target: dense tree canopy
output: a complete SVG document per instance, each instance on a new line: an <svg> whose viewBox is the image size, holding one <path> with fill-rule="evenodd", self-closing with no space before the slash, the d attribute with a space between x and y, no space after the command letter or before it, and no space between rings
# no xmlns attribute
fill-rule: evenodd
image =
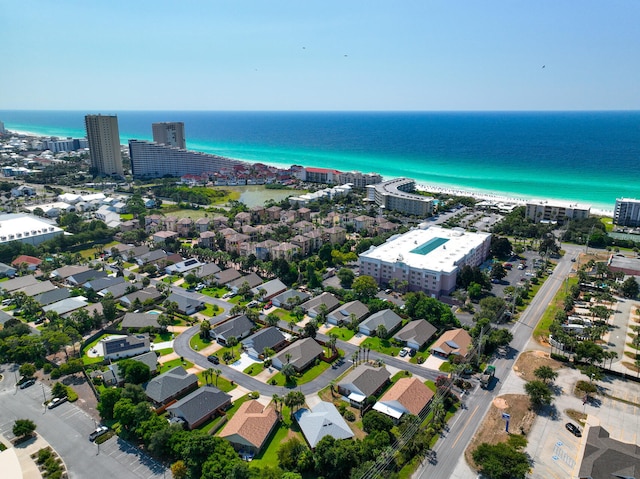
<svg viewBox="0 0 640 479"><path fill-rule="evenodd" d="M424 319L428 321L438 329L443 329L449 327L459 327L460 323L451 310L450 306L428 296L423 292L416 292L414 293L408 293L405 297L405 311L411 318L418 319Z"/></svg>

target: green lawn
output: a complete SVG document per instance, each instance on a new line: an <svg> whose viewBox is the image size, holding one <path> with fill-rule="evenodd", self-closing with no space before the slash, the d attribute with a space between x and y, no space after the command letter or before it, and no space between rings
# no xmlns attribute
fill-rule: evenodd
<svg viewBox="0 0 640 479"><path fill-rule="evenodd" d="M368 347L381 353L393 356L397 356L399 352L402 348L397 346L393 346L388 339L383 339L376 337L369 337L360 345Z"/></svg>
<svg viewBox="0 0 640 479"><path fill-rule="evenodd" d="M180 358L176 358L163 364L159 366L158 371L159 374L163 373L169 370L178 366L182 366L186 369L190 369L194 364L188 361L183 361L182 362Z"/></svg>
<svg viewBox="0 0 640 479"><path fill-rule="evenodd" d="M607 233L613 231L613 219L608 217L603 217L599 220L605 225L605 229Z"/></svg>
<svg viewBox="0 0 640 479"><path fill-rule="evenodd" d="M578 283L577 277L568 278L568 283L565 283L565 287L560 288L542 316L541 320L539 321L534 330L533 335L536 339L550 334L549 329L553 322L558 311L564 310L564 298L566 297L566 293L571 289L571 286Z"/></svg>
<svg viewBox="0 0 640 479"><path fill-rule="evenodd" d="M243 403L250 399L248 394L239 398L235 401L234 401L232 405L226 412L227 417L231 418L237 411Z"/></svg>
<svg viewBox="0 0 640 479"><path fill-rule="evenodd" d="M164 349L155 350L155 352L161 355L161 356L172 353L174 352L172 348L162 348Z"/></svg>
<svg viewBox="0 0 640 479"><path fill-rule="evenodd" d="M273 378L269 380L270 382L275 379L277 385L282 386L288 385L289 386L294 385L296 386L304 384L311 381L316 378L329 368L330 364L320 360L319 364L310 368L306 371L299 377L294 377L290 383L286 383L286 379L284 375L280 372L276 374Z"/></svg>
<svg viewBox="0 0 640 479"><path fill-rule="evenodd" d="M219 298L223 295L228 292L228 289L224 287L209 287L199 291L203 294L214 298Z"/></svg>
<svg viewBox="0 0 640 479"><path fill-rule="evenodd" d="M350 340L354 336L356 332L355 331L345 327L334 327L329 330L326 335L335 334L339 340L346 341Z"/></svg>
<svg viewBox="0 0 640 479"><path fill-rule="evenodd" d="M452 371L453 369L453 365L447 361L445 362L443 362L439 368L440 371L443 372L448 373Z"/></svg>
<svg viewBox="0 0 640 479"><path fill-rule="evenodd" d="M134 219L133 218L133 214L129 214L131 213L127 214L120 214L120 218L122 221L126 221Z"/></svg>
<svg viewBox="0 0 640 479"><path fill-rule="evenodd" d="M233 383L225 378L221 375L216 378L215 375L210 379L210 384L227 393L237 387L237 384ZM204 385L208 383L204 376L204 371L197 374L200 385ZM213 364L214 367L210 369L216 369Z"/></svg>
<svg viewBox="0 0 640 479"><path fill-rule="evenodd" d="M414 355L416 356L411 357L410 362L414 364L418 364L418 358L421 357L425 360L430 356L430 351L429 353L428 349L423 351L419 351Z"/></svg>
<svg viewBox="0 0 640 479"><path fill-rule="evenodd" d="M276 315L282 320L288 323L292 321L298 322L298 319L289 311L279 308L277 308L272 312Z"/></svg>
<svg viewBox="0 0 640 479"><path fill-rule="evenodd" d="M264 368L263 364L259 363L254 363L246 368L243 372L248 375L253 377L257 375L264 370Z"/></svg>
<svg viewBox="0 0 640 479"><path fill-rule="evenodd" d="M165 332L161 333L156 333L154 337L153 343L158 343L172 340L173 333L169 332Z"/></svg>
<svg viewBox="0 0 640 479"><path fill-rule="evenodd" d="M200 334L195 334L190 340L190 347L194 350L198 351L203 349L211 344L211 339L205 339L203 340L200 336Z"/></svg>
<svg viewBox="0 0 640 479"><path fill-rule="evenodd" d="M169 284L171 284L181 278L179 276L171 275L172 276L168 276L162 279L162 282Z"/></svg>
<svg viewBox="0 0 640 479"><path fill-rule="evenodd" d="M204 432L209 433L209 431L213 429L222 421L223 417L224 416L217 416L215 417L210 419L198 427L197 429Z"/></svg>
<svg viewBox="0 0 640 479"><path fill-rule="evenodd" d="M205 309L200 311L203 315L210 317L215 317L220 310L218 307L218 311L216 311L214 305L208 304L207 303Z"/></svg>

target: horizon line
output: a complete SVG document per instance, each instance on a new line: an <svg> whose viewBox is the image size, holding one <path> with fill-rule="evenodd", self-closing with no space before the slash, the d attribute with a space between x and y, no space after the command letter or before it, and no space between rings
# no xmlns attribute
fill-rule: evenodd
<svg viewBox="0 0 640 479"><path fill-rule="evenodd" d="M388 109L384 110L368 109L360 109L348 110L344 109L330 110L313 109L303 110L272 110L266 109L262 110L242 109L235 110L225 109L218 110L214 109L116 109L117 111L126 112L204 112L209 113L213 112L226 113L627 113L640 112L640 109L543 109L537 110L533 109L495 110L483 110L479 109L471 110L444 110L434 110L400 109L396 110ZM100 110L104 111L109 110L114 111L114 109L101 108L93 109L0 109L0 112L81 112Z"/></svg>

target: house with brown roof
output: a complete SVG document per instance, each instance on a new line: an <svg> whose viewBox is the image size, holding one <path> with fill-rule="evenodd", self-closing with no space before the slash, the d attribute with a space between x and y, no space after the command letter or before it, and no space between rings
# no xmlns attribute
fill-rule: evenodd
<svg viewBox="0 0 640 479"><path fill-rule="evenodd" d="M367 306L358 300L356 300L344 304L327 316L327 322L339 326L345 323L351 323L352 318L359 322L369 314L369 310Z"/></svg>
<svg viewBox="0 0 640 479"><path fill-rule="evenodd" d="M234 268L229 268L214 274L215 281L219 285L225 285L241 277L239 271Z"/></svg>
<svg viewBox="0 0 640 479"><path fill-rule="evenodd" d="M32 256L24 255L20 255L12 261L11 265L18 269L20 268L22 264L26 264L27 270L32 271L36 270L42 262L40 259Z"/></svg>
<svg viewBox="0 0 640 479"><path fill-rule="evenodd" d="M209 219L207 218L200 218L195 221L195 227L197 232L200 233L204 232L209 230Z"/></svg>
<svg viewBox="0 0 640 479"><path fill-rule="evenodd" d="M264 282L262 278L255 273L252 272L247 275L237 278L226 285L235 293L246 283L247 283L250 289L255 288L262 284Z"/></svg>
<svg viewBox="0 0 640 479"><path fill-rule="evenodd" d="M411 414L419 417L426 409L434 396L434 392L419 379L415 377L408 378L406 377L397 380L373 407L373 409L389 416L397 422L405 414Z"/></svg>
<svg viewBox="0 0 640 479"><path fill-rule="evenodd" d="M343 244L346 240L346 229L339 226L333 226L335 227L328 228L324 230L324 237L326 241L333 245L336 244Z"/></svg>
<svg viewBox="0 0 640 479"><path fill-rule="evenodd" d="M472 339L468 332L463 329L454 329L444 332L441 337L437 339L431 347L431 353L443 358L447 358L451 355L460 355L458 356L466 357L472 344Z"/></svg>
<svg viewBox="0 0 640 479"><path fill-rule="evenodd" d="M199 246L205 248L214 248L216 244L216 231L204 231L200 233L198 242Z"/></svg>
<svg viewBox="0 0 640 479"><path fill-rule="evenodd" d="M177 223L177 231L179 235L183 237L187 237L190 236L190 231L194 224L193 220L189 218L181 218Z"/></svg>
<svg viewBox="0 0 640 479"><path fill-rule="evenodd" d="M243 403L218 435L229 441L235 449L243 454L256 455L260 453L270 435L278 423L278 416L275 410L271 407L265 407L257 401L251 400Z"/></svg>

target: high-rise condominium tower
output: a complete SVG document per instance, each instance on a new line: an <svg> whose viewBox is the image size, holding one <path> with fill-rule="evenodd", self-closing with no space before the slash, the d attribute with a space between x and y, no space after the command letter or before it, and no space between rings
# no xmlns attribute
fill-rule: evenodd
<svg viewBox="0 0 640 479"><path fill-rule="evenodd" d="M186 149L186 143L184 129L184 122L164 122L160 123L152 123L153 141L156 143L176 147L182 149Z"/></svg>
<svg viewBox="0 0 640 479"><path fill-rule="evenodd" d="M91 166L96 169L99 174L114 175L124 176L122 161L117 116L89 115L85 115L85 124L91 159Z"/></svg>

